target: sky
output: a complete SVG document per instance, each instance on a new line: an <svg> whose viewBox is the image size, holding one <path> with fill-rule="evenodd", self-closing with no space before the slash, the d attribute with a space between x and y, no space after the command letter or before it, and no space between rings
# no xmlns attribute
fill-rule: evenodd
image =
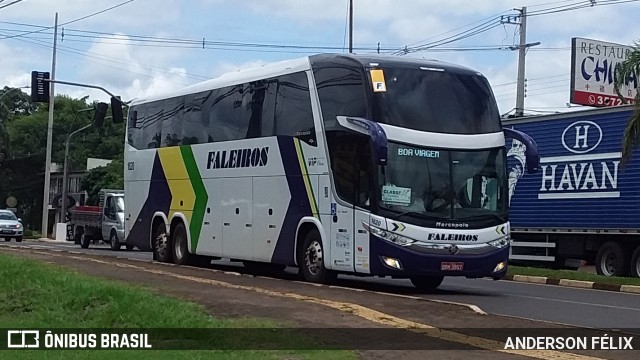
<svg viewBox="0 0 640 360"><path fill-rule="evenodd" d="M58 30L55 75L57 80L102 86L126 101L173 90L218 76L226 72L270 62L326 52L348 53L347 20L349 0L0 0L0 86L18 87L30 85L31 70L52 72L54 20L58 12ZM523 7L527 7L526 43L541 42L527 51L525 113L532 115L575 110L578 106L569 104L571 65L571 37L577 37L628 45L640 39L640 0L353 0L353 47L357 53L382 53L397 56L436 59L470 67L484 74L492 86L501 114L512 112L515 107L518 53L508 48L519 43L519 26L510 23ZM54 92L77 98L89 95L89 100L107 101L108 97L98 90L58 84Z"/></svg>

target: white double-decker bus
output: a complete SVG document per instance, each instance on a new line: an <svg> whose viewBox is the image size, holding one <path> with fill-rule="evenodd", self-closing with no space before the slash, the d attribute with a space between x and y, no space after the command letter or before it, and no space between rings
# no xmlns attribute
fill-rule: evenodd
<svg viewBox="0 0 640 360"><path fill-rule="evenodd" d="M155 261L191 264L223 258L242 262L253 269L276 271L296 265L307 282L328 282L339 273L409 278L417 288L430 289L439 286L445 276L488 277L499 279L506 273L509 250L509 184L506 166L505 134L518 139L526 151L526 166L530 172L537 170L538 158L536 144L523 133L502 128L496 103L487 80L479 72L443 62L393 57L322 54L235 72L163 96L133 101L129 110L125 156L126 242L153 252Z"/></svg>

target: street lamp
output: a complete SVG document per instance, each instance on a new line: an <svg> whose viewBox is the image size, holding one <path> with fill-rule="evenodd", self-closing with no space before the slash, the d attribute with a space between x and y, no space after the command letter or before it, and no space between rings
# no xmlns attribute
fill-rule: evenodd
<svg viewBox="0 0 640 360"><path fill-rule="evenodd" d="M93 122L73 132L68 133L65 144L65 150L63 170L62 197L60 222L64 222L66 213L68 190L68 164L70 141L72 136L93 126L101 127L108 107L107 103L98 103L96 107L84 109L77 111L72 124L76 121L79 114L83 112L95 110Z"/></svg>
<svg viewBox="0 0 640 360"><path fill-rule="evenodd" d="M0 97L0 101L5 96L11 92L17 90L26 88L30 88L30 86L24 86L20 87L17 87L9 88L9 90L4 91L2 95Z"/></svg>

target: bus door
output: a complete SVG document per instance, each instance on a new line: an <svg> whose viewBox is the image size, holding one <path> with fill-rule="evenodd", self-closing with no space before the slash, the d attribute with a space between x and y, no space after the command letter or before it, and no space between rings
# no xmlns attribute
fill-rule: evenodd
<svg viewBox="0 0 640 360"><path fill-rule="evenodd" d="M335 201L331 203L330 242L330 250L331 268L336 270L353 272L354 225L354 208L351 202L354 192L354 182L355 174L354 170L355 158L355 152L349 148L348 144L342 143L331 151L334 185L341 202Z"/></svg>
<svg viewBox="0 0 640 360"><path fill-rule="evenodd" d="M356 255L356 251L360 251L361 255L368 252L368 234L361 225L361 221L369 221L370 188L372 171L369 140L366 136L348 134L340 142L336 142L331 152L333 177L337 195L343 200L342 204L337 202L332 204L331 223L331 260L332 268L336 270L354 271L354 259L360 259L360 272L368 272L368 261L362 261L361 257Z"/></svg>

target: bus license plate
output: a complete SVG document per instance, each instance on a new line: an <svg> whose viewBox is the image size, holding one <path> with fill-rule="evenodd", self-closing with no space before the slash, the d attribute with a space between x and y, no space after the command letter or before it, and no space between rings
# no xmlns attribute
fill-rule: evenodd
<svg viewBox="0 0 640 360"><path fill-rule="evenodd" d="M462 271L464 266L464 262L441 262L441 270L444 271Z"/></svg>

